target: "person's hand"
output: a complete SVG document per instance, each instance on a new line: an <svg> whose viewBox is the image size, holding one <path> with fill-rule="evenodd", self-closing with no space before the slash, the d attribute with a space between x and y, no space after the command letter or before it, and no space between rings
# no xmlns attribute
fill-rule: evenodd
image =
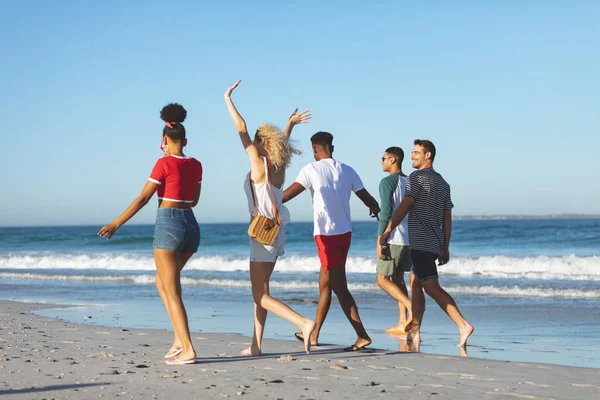
<svg viewBox="0 0 600 400"><path fill-rule="evenodd" d="M378 205L376 205L369 208L369 215L374 218L377 218L378 220L378 215L380 212L381 211Z"/></svg>
<svg viewBox="0 0 600 400"><path fill-rule="evenodd" d="M116 232L119 228L119 226L113 222L101 228L99 232L98 231L98 236L100 236L106 239L110 239Z"/></svg>
<svg viewBox="0 0 600 400"><path fill-rule="evenodd" d="M379 244L382 246L386 246L389 240L391 233L390 231L386 231L380 236L379 240Z"/></svg>
<svg viewBox="0 0 600 400"><path fill-rule="evenodd" d="M241 82L241 80L239 80L236 82L226 90L225 95L224 93L225 98L230 98L232 93L234 89L238 87Z"/></svg>
<svg viewBox="0 0 600 400"><path fill-rule="evenodd" d="M388 246L387 245L383 246L381 244L378 239L376 247L376 255L378 259L385 260L387 259L387 256L383 254L384 249Z"/></svg>
<svg viewBox="0 0 600 400"><path fill-rule="evenodd" d="M289 124L293 126L304 123L308 123L312 117L310 110L306 110L298 114L298 109L297 107L289 118L288 123Z"/></svg>
<svg viewBox="0 0 600 400"><path fill-rule="evenodd" d="M449 250L445 249L441 251L443 252L442 253L438 258L438 265L443 265L448 263L450 259L450 257Z"/></svg>

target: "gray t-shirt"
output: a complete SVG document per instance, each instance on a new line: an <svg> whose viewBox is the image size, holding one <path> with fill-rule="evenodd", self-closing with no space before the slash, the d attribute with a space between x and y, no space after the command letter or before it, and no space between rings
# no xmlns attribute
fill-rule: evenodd
<svg viewBox="0 0 600 400"><path fill-rule="evenodd" d="M405 196L411 196L415 200L408 213L408 222L409 240L411 249L429 252L437 255L441 255L444 238L442 226L445 211L453 208L451 197L450 187L440 174L431 169L413 171L408 178Z"/></svg>

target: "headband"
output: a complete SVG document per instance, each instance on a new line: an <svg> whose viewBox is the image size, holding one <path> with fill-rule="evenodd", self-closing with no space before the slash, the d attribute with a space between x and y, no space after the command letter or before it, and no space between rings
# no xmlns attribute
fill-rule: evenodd
<svg viewBox="0 0 600 400"><path fill-rule="evenodd" d="M177 124L177 122L176 122L165 122L165 124L168 128L172 129L174 127L172 126Z"/></svg>

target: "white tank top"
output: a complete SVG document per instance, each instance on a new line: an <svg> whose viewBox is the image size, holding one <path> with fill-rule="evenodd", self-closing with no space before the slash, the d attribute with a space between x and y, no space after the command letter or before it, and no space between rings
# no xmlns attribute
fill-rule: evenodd
<svg viewBox="0 0 600 400"><path fill-rule="evenodd" d="M266 157L263 157L265 170L265 182L260 184L251 183L254 189L254 193L256 201L256 210L258 214L263 215L271 219L275 220L275 217L273 207L273 201L276 201L282 227L290 222L290 215L288 210L282 202L284 191L276 187L269 182L269 172ZM244 189L247 197L248 209L251 215L255 217L255 210L250 185L250 171L246 177L244 184ZM275 199L271 196L274 195Z"/></svg>

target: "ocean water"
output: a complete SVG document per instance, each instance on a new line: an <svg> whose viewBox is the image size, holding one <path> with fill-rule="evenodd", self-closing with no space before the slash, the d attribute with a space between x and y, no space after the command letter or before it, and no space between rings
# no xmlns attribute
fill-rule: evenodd
<svg viewBox="0 0 600 400"><path fill-rule="evenodd" d="M455 299L464 317L477 328L467 349L468 356L511 361L539 362L600 368L600 219L556 219L502 220L454 220L450 263L440 268L440 283ZM170 329L170 323L154 287L155 268L152 253L153 226L126 225L109 241L97 237L98 226L22 228L0 228L0 298L8 300L77 304L77 308L44 310L38 313L79 323L133 327ZM202 239L199 251L188 264L183 272L184 297L192 329L197 331L252 334L252 301L248 271L247 224L201 224ZM398 317L396 303L375 285L375 222L355 222L347 267L349 286L359 307L359 311L376 349L404 349L402 341L385 334L385 329L395 325ZM272 295L286 302L300 313L315 318L319 264L313 240L311 223L294 223L286 227L287 239L286 255L279 260L271 280ZM459 355L457 328L429 297L422 331L423 339L420 352ZM321 343L352 344L356 336L335 301L319 338ZM265 337L292 339L296 328L275 316L269 316Z"/></svg>

